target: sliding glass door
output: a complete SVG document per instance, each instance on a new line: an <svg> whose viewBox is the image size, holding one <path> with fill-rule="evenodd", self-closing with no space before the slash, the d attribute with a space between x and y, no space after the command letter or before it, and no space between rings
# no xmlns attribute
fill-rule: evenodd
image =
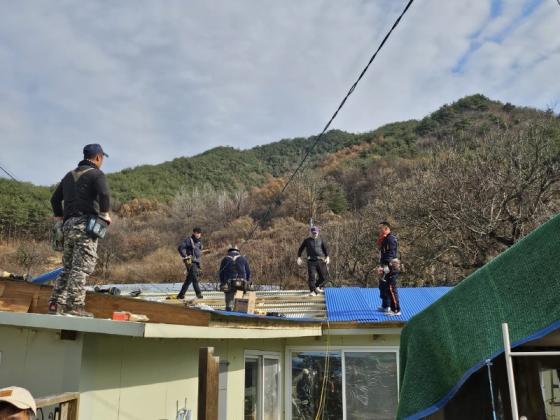
<svg viewBox="0 0 560 420"><path fill-rule="evenodd" d="M245 383L244 420L280 420L280 356L277 354L254 352L247 352L245 356Z"/></svg>
<svg viewBox="0 0 560 420"><path fill-rule="evenodd" d="M289 352L291 364L289 375L290 391L289 405L286 409L290 411L292 420L332 420L336 419L357 420L373 419L388 420L395 418L398 400L397 363L397 350L375 351L359 348L360 349L339 349L327 352L316 350L293 350Z"/></svg>

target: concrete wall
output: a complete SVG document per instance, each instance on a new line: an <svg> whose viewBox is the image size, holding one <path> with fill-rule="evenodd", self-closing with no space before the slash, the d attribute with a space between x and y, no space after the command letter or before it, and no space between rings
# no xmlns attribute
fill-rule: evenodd
<svg viewBox="0 0 560 420"><path fill-rule="evenodd" d="M0 326L0 387L15 385L29 389L35 397L40 397L70 391L77 391L79 387L79 371L81 362L82 346L82 339L79 335L76 340L61 340L59 331L13 327L9 326Z"/></svg>

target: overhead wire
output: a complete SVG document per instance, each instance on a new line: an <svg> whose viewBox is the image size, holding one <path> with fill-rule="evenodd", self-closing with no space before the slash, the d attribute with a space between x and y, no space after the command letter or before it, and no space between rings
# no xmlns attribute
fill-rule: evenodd
<svg viewBox="0 0 560 420"><path fill-rule="evenodd" d="M0 164L0 169L9 176L12 180L17 181L18 181L14 176L3 167Z"/></svg>
<svg viewBox="0 0 560 420"><path fill-rule="evenodd" d="M273 200L262 217L257 221L244 242L250 241L258 228L260 223L268 219L272 212L274 205L280 202L282 195L298 173L303 167L311 153L322 139L336 117L356 88L381 50L384 46L389 38L411 6L414 0L409 0L405 7L383 39L354 83L353 83L333 114L312 144L306 151L301 161L285 183L283 187Z"/></svg>

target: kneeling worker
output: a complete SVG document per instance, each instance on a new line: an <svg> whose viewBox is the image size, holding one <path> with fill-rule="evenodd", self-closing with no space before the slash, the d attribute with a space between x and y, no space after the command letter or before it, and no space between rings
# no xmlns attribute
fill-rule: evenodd
<svg viewBox="0 0 560 420"><path fill-rule="evenodd" d="M328 250L324 240L318 237L320 230L318 226L312 226L310 229L311 236L305 239L302 243L298 251L297 264L301 266L303 262L301 256L305 249L307 256L308 278L308 284L311 296L315 296L324 292L322 287L328 280L328 271L327 266L330 261L328 254ZM317 274L319 278L317 282Z"/></svg>
<svg viewBox="0 0 560 420"><path fill-rule="evenodd" d="M232 311L236 291L241 290L245 292L251 290L252 288L250 281L251 274L247 258L240 254L239 248L233 244L228 250L228 254L222 259L219 272L220 282L220 290L225 293L226 311Z"/></svg>

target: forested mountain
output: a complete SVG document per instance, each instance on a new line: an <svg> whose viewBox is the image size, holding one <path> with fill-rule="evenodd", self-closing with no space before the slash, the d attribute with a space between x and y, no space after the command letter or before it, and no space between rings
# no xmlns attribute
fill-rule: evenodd
<svg viewBox="0 0 560 420"><path fill-rule="evenodd" d="M173 263L174 242L194 223L205 225L211 232L206 240L218 249L227 243L242 241L258 226L247 252L255 257L261 256L260 275L273 273L277 282L286 284L300 276L290 257L310 217L328 227L324 235L336 244L332 275L339 280L370 284L374 262L372 258L376 221L388 219L397 226L409 271L408 279L412 284L456 282L512 244L560 209L560 119L552 112L520 107L491 100L481 95L473 95L444 106L422 119L391 123L370 132L354 134L338 130L329 131L312 152L307 166L282 197L277 196L284 182L316 139L316 137L288 139L246 150L219 147L193 157L182 157L157 165L143 165L108 175L117 221L111 229L113 236L102 245L100 275L106 279L133 281L132 265L163 280L177 280ZM49 237L50 188L0 179L0 239L45 239ZM4 264L16 264L15 256Z"/></svg>

